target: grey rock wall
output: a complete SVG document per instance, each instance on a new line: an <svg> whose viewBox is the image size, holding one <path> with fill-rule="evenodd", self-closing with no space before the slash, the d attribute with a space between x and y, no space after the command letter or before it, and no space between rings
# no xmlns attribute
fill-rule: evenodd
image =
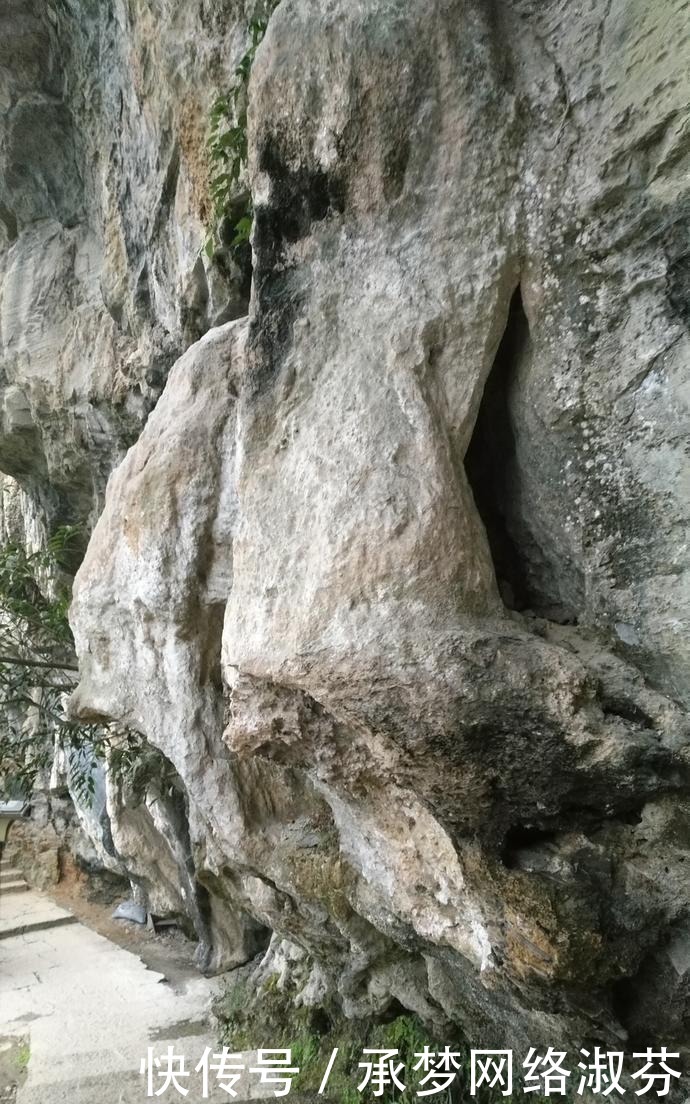
<svg viewBox="0 0 690 1104"><path fill-rule="evenodd" d="M202 965L209 970L245 961L273 935L306 949L313 968L305 1000L335 996L349 1016L381 1012L396 1000L439 1027L453 1020L480 1046L615 1044L625 1040L688 1048L688 850L687 313L688 3L568 2L281 0L256 58L250 90L250 174L255 207L252 292L246 322L229 285L217 303L195 252L201 221L183 118L200 133L207 86L240 47L246 11L133 3L109 10L63 7L45 42L58 41L67 13L76 25L60 95L70 111L62 183L78 165L83 216L61 208L46 171L34 191L47 227L3 199L23 228L6 251L3 307L20 288L46 288L71 257L52 299L25 297L4 329L7 470L35 488L98 502L97 485L157 398L171 362L186 346L138 440L115 471L75 586L72 618L82 675L71 709L82 718L113 718L142 732L174 765L185 791L193 884L205 890ZM67 402L53 354L78 324L89 352ZM8 337L40 318L50 332L22 361ZM73 432L77 408L106 419L100 447Z"/></svg>
<svg viewBox="0 0 690 1104"><path fill-rule="evenodd" d="M244 45L245 12L239 0L213 0L194 6L145 0L70 0L42 3L11 0L0 13L3 62L0 96L3 104L0 143L0 464L40 501L50 519L93 523L101 506L106 477L127 446L135 440L177 356L216 319L246 312L246 294L239 271L208 277L201 252L210 213L205 145L208 110L214 95L224 88Z"/></svg>

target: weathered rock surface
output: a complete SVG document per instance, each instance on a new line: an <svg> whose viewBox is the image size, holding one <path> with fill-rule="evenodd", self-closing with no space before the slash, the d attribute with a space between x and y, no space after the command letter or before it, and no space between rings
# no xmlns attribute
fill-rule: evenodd
<svg viewBox="0 0 690 1104"><path fill-rule="evenodd" d="M9 0L0 13L2 123L0 130L0 460L3 471L16 477L42 506L50 520L93 521L100 507L107 474L136 436L162 388L170 365L216 319L245 313L246 299L239 273L207 275L200 253L209 214L204 144L208 107L215 92L224 87L243 44L244 10L239 0L210 0L202 5L82 0L61 3Z"/></svg>
<svg viewBox="0 0 690 1104"><path fill-rule="evenodd" d="M107 544L98 555L100 567L85 580L88 610L112 608L116 590L120 593L118 642L111 642L106 624L98 640L87 645L97 665L87 698L82 685L73 700L72 711L95 719L112 718L143 734L172 761L187 790L189 845L197 851L197 877L215 890L211 895L195 883L181 886L202 941L199 957L206 968L247 961L263 942L259 925L224 900L235 892L232 874L226 891L223 886L225 855L217 841L241 834L240 802L248 798L238 792L229 755L223 744L223 698L220 671L220 650L223 610L232 579L232 536L237 508L233 482L235 412L246 325L240 321L213 330L179 360L138 444L111 477L108 497L116 506L115 515L103 514L101 522ZM140 810L122 812L114 835L120 849L149 863L159 849L147 843ZM158 886L174 880L161 857ZM74 626L81 641L81 625L75 609ZM178 734L188 734L182 745Z"/></svg>
<svg viewBox="0 0 690 1104"><path fill-rule="evenodd" d="M206 138L209 104L226 83L244 49L249 12L240 0L210 0L198 5L151 2L29 2L9 0L0 13L0 468L11 476L2 480L2 538L38 550L57 523L72 522L88 534L102 505L107 475L136 437L162 389L171 363L211 325L247 312L246 276L226 256L224 268L209 265L200 250L210 224ZM145 803L124 809L115 779L109 779L108 807L100 790L90 809L77 805L85 832L67 833L80 861L121 868L113 837L124 847L133 880L157 912L180 911L184 865L177 871L166 843L166 823L155 826ZM135 852L132 847L132 822L147 841ZM46 782L48 804L61 804Z"/></svg>
<svg viewBox="0 0 690 1104"><path fill-rule="evenodd" d="M688 250L682 229L688 206L688 1L659 8L624 0L586 5L507 3L281 0L255 62L250 94L250 166L255 212L250 320L217 325L178 360L138 442L110 478L105 505L76 582L72 619L83 675L71 707L79 716L114 718L141 731L172 763L184 786L189 840L187 883L207 969L243 961L274 934L307 949L314 966L304 999L336 994L348 1015L380 1011L396 1000L438 1026L453 1019L481 1046L624 1044L688 1046L689 828L687 474ZM141 352L164 326L165 362L219 317L206 307L185 325L190 253L171 254L182 180L170 201L171 114L148 119L141 105L181 95L164 50L182 30L172 11L157 8L156 46L138 2L108 25L108 122L121 90L125 134L146 123L135 160L112 160L93 224L100 226L98 341L113 328ZM14 458L39 420L10 386L4 404L15 419L1 446ZM57 256L77 216L55 205ZM138 181L125 230L114 217L123 194ZM6 256L36 256L35 225ZM93 362L113 386L107 356L96 351ZM124 383L125 404L137 393L138 369Z"/></svg>

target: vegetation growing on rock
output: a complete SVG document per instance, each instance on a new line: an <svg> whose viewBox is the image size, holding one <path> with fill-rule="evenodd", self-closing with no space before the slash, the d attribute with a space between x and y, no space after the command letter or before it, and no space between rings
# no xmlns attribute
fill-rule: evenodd
<svg viewBox="0 0 690 1104"><path fill-rule="evenodd" d="M94 773L108 756L112 773L127 785L132 806L142 801L153 783L162 794L175 785L175 773L161 754L133 731L71 719L66 712L67 699L76 687L78 671L73 638L68 619L71 575L81 536L76 527L64 526L57 528L44 547L32 552L12 541L0 546L0 761L0 794L30 796L41 774L49 770L58 751L65 755L70 785L78 801L89 804L94 792Z"/></svg>
<svg viewBox="0 0 690 1104"><path fill-rule="evenodd" d="M0 547L0 690L2 694L0 740L0 786L5 792L30 794L38 775L52 764L56 744L68 753L72 783L82 796L87 797L94 787L90 768L95 765L94 757L102 752L108 738L107 732L99 726L68 720L65 715L65 700L75 687L77 668L73 639L67 618L69 599L69 577L66 573L77 537L74 528L62 527L55 531L44 549L32 552L17 544L8 543Z"/></svg>
<svg viewBox="0 0 690 1104"><path fill-rule="evenodd" d="M218 240L236 250L248 243L253 221L253 204L245 177L248 159L247 104L249 80L256 52L265 35L270 17L280 0L264 0L248 27L249 45L235 69L233 83L227 93L217 96L212 105L209 118L208 152L211 165L210 193L213 205L214 225L207 237L204 248L209 258L214 257Z"/></svg>

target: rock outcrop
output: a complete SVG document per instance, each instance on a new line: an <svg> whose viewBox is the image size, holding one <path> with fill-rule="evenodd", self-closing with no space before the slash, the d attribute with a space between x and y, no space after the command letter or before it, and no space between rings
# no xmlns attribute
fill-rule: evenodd
<svg viewBox="0 0 690 1104"><path fill-rule="evenodd" d="M0 13L2 121L0 125L0 465L34 494L51 521L93 522L99 510L108 473L135 438L160 393L171 364L212 322L246 312L246 289L239 271L207 273L200 254L209 207L204 145L207 113L214 90L225 82L242 45L244 14L238 0L218 0L183 6L153 2L8 0Z"/></svg>
<svg viewBox="0 0 690 1104"><path fill-rule="evenodd" d="M5 253L5 286L41 288L41 278L9 278L20 260L55 276L69 235L99 242L89 266L73 243L69 255L98 302L82 335L90 366L67 402L46 359L35 369L54 398L33 402L35 356L13 360L11 335L36 316L75 324L81 312L28 296L3 335L7 382L0 464L28 486L54 487L69 500L84 483L62 469L94 471L93 455L65 427L80 405L113 411L116 380L137 429L184 345L139 439L115 471L75 586L72 619L82 679L70 706L76 717L117 720L140 732L171 761L184 789L183 889L202 940L200 963L209 970L245 961L274 936L305 948L313 965L304 1000L337 999L347 1015L379 1014L396 1001L440 1028L452 1020L481 1047L688 1044L689 839L687 460L688 252L682 229L687 212L689 4L531 2L280 0L254 64L249 95L249 159L254 208L253 279L247 321L224 283L224 307L212 302L213 278L190 250L192 159L176 129L186 111L199 133L201 99L186 96L201 46L175 67L186 28L203 28L220 55L235 48L241 12L224 40L202 4L180 16L139 0L107 21L84 8L69 79L103 56L107 97L94 115L99 142L118 113L136 158L120 133L98 191L63 187L64 199L80 195L87 219L55 209L40 251L33 222ZM75 165L89 148L78 100L69 99ZM98 463L107 469L127 441L110 430ZM56 467L45 441L69 439ZM17 443L42 439L38 464Z"/></svg>

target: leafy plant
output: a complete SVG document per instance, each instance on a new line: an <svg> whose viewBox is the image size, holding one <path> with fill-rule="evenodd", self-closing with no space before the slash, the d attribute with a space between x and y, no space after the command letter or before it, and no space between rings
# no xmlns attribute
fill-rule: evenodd
<svg viewBox="0 0 690 1104"><path fill-rule="evenodd" d="M403 1099L412 1098L423 1074L413 1070L425 1046L438 1053L447 1044L462 1055L461 1067L451 1088L437 1098L445 1104L462 1104L469 1099L469 1046L457 1031L444 1038L435 1038L414 1014L402 1013L385 1022L378 1020L348 1020L331 1000L322 1008L294 1004L298 988L291 978L280 988L275 975L252 992L246 982L230 985L215 1003L214 1009L223 1044L234 1050L253 1049L261 1046L290 1047L293 1065L299 1068L293 1088L306 1097L316 1096L334 1047L339 1049L323 1100L352 1104L371 1099L368 1093L360 1094L356 1089L364 1074L360 1065L364 1048L398 1051L396 1062L403 1062L408 1090ZM380 1098L381 1104L398 1104L402 1093L392 1084ZM481 1088L474 1099L474 1104L496 1104L501 1097Z"/></svg>
<svg viewBox="0 0 690 1104"><path fill-rule="evenodd" d="M231 247L237 248L249 242L253 220L252 196L246 191L241 195L241 183L248 159L247 110L247 95L249 80L256 52L265 35L270 17L280 0L266 0L262 9L249 24L248 31L250 43L234 72L234 82L227 93L216 98L211 107L208 146L211 168L210 191L213 206L214 228L208 235L204 247L209 258L213 257L216 247L217 227L234 212L235 220L232 229Z"/></svg>
<svg viewBox="0 0 690 1104"><path fill-rule="evenodd" d="M29 796L39 775L50 767L57 747L65 750L69 766L70 782L76 795L88 804L94 793L93 771L111 736L108 730L99 725L76 723L65 718L64 699L76 686L78 669L67 614L69 599L69 571L80 536L74 527L65 526L56 531L42 550L30 554L22 546L10 543L0 548L0 788L14 796Z"/></svg>
<svg viewBox="0 0 690 1104"><path fill-rule="evenodd" d="M28 553L22 546L10 543L0 548L0 794L29 797L40 775L50 768L57 748L65 751L71 791L82 804L90 805L95 791L95 771L106 758L113 776L128 788L127 805L134 806L146 799L168 796L180 781L171 763L138 733L108 726L70 721L65 715L64 701L77 685L78 668L68 616L71 570L79 557L80 534L76 528L67 526L57 530L40 552Z"/></svg>
<svg viewBox="0 0 690 1104"><path fill-rule="evenodd" d="M179 791L181 783L173 765L165 756L138 734L126 730L112 737L107 755L109 770L127 789L127 804L131 809L146 800L152 802L168 796L174 791Z"/></svg>

